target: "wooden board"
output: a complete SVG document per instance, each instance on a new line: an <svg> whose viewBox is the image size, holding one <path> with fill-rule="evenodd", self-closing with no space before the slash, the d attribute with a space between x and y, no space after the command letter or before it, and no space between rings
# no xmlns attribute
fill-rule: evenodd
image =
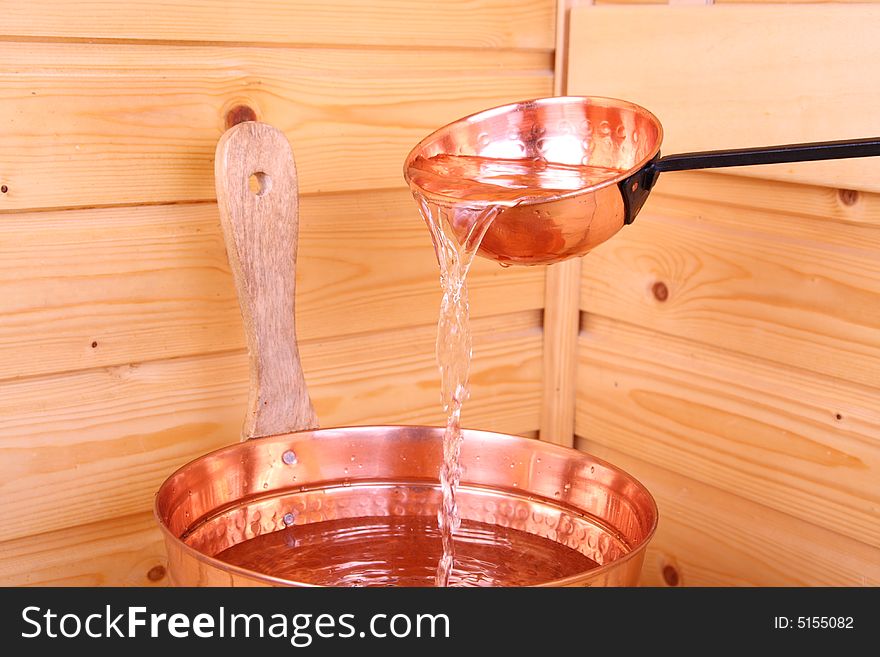
<svg viewBox="0 0 880 657"><path fill-rule="evenodd" d="M198 455L238 440L247 394L247 364L243 351L97 369L54 377L32 378L4 384L0 407L3 429L0 439L0 508L5 509L0 541L145 512L162 480L178 467ZM301 344L305 375L322 425L441 423L438 375L434 359L435 327L427 326ZM462 417L465 426L514 433L538 430L542 375L540 312L529 312L481 319L474 322L475 339L471 398Z"/></svg>
<svg viewBox="0 0 880 657"><path fill-rule="evenodd" d="M580 259L576 258L547 267L543 323L543 343L544 365L540 439L571 448L574 438L574 416L576 385L576 361L571 355L576 352L579 319ZM564 95L566 83L564 71L568 56L567 47L567 24L571 0L560 0L557 5L556 47L554 65L554 95Z"/></svg>
<svg viewBox="0 0 880 657"><path fill-rule="evenodd" d="M187 0L159 5L143 0L121 2L48 0L25 4L3 0L0 5L3 22L0 34L7 36L54 37L124 40L237 42L341 45L475 47L553 49L554 0L476 0L433 3L394 0L333 0L317 3L312 0L266 0L257 5L247 1Z"/></svg>
<svg viewBox="0 0 880 657"><path fill-rule="evenodd" d="M647 486L657 501L660 513L658 530L649 547L641 584L649 586L880 586L880 549L843 536L690 478L683 474L664 469L633 456L590 441L578 439L578 447L622 467Z"/></svg>
<svg viewBox="0 0 880 657"><path fill-rule="evenodd" d="M164 3L49 0L25 6L0 0L0 370L0 507L9 513L0 535L0 584L161 584L160 541L148 510L156 487L175 467L212 448L238 440L248 377L238 309L219 230L214 195L213 154L218 140L230 121L252 116L281 128L292 142L303 195L296 309L305 371L323 425L441 421L438 378L433 357L439 285L428 233L404 187L401 165L408 150L427 133L450 120L496 104L552 94L556 4L551 0L454 0L448 3L272 0L256 5L235 0ZM471 273L471 305L476 327L473 396L465 411L466 425L536 436L541 408L543 269L510 271L479 261Z"/></svg>
<svg viewBox="0 0 880 657"><path fill-rule="evenodd" d="M880 236L879 228L866 221L841 223L813 216L738 207L693 199L662 197L652 198L637 221L584 259L581 309L711 345L867 385L880 386ZM870 215L880 205L872 196Z"/></svg>
<svg viewBox="0 0 880 657"><path fill-rule="evenodd" d="M576 432L594 444L601 444L803 520L878 547L880 541L880 391L716 349L593 315L586 316L580 341Z"/></svg>
<svg viewBox="0 0 880 657"><path fill-rule="evenodd" d="M767 0L712 0L706 4L725 4L729 3L736 4L818 4L839 3L846 4L869 3L876 3L877 0L772 0L772 3ZM596 4L606 4L613 5L618 4L627 5L662 4L673 4L672 0L596 0Z"/></svg>
<svg viewBox="0 0 880 657"><path fill-rule="evenodd" d="M168 584L161 533L151 511L138 514L20 538L0 543L0 585L7 586L162 586Z"/></svg>
<svg viewBox="0 0 880 657"><path fill-rule="evenodd" d="M878 136L875 118L880 111L880 70L872 64L880 54L877 37L880 26L880 7L868 5L755 6L755 5L700 7L616 6L574 8L570 18L568 93L626 98L653 111L663 124L665 135L663 151L669 153ZM865 159L738 168L730 171L745 175L880 192L880 158Z"/></svg>
<svg viewBox="0 0 880 657"><path fill-rule="evenodd" d="M846 231L848 225L869 225L880 228L880 195L852 190L789 183L701 171L697 172L677 172L660 178L645 207L647 212L663 206L661 199L668 196L695 202L695 207L702 207L707 204L731 206L750 209L740 214L740 218L747 221L751 211L760 210L824 220L826 232L825 239L837 239L839 231ZM799 221L795 230L816 224Z"/></svg>
<svg viewBox="0 0 880 657"><path fill-rule="evenodd" d="M0 181L8 190L0 195L0 211L29 209L207 200L214 198L212 162L215 145L225 128L227 111L242 104L253 108L258 118L285 131L293 146L302 193L395 187L402 185L402 163L409 150L430 131L460 116L504 102L549 94L552 89L552 53L539 51L501 51L488 57L481 51L420 51L193 46L0 43Z"/></svg>
<svg viewBox="0 0 880 657"><path fill-rule="evenodd" d="M215 203L203 203L0 215L0 316L0 378L28 376L244 348L241 323ZM300 339L305 340L435 323L439 307L439 279L430 236L407 189L306 196L302 199L296 312ZM488 261L477 259L469 276L472 315L478 317L542 308L544 296L544 269L536 268L503 269Z"/></svg>

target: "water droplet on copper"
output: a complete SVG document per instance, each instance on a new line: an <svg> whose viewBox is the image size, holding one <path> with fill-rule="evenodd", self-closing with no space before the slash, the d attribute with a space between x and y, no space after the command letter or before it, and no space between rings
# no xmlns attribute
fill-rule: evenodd
<svg viewBox="0 0 880 657"><path fill-rule="evenodd" d="M297 458L295 453L291 450L286 450L282 455L282 461L287 465L292 465L297 463Z"/></svg>

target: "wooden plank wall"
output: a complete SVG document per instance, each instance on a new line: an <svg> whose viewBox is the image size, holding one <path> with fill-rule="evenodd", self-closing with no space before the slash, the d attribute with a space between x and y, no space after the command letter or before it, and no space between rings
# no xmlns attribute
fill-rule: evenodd
<svg viewBox="0 0 880 657"><path fill-rule="evenodd" d="M436 3L360 0L235 2L188 0L171 4L45 0L24 3L0 2L0 444L0 584L163 584L162 547L150 513L153 492L170 471L201 453L237 440L245 402L246 367L240 321L213 200L212 152L227 123L248 112L285 130L297 158L302 197L297 314L306 375L322 424L439 423L439 393L433 358L438 285L432 247L402 180L401 165L407 150L433 127L496 103L552 94L556 9L554 0L482 0ZM533 435L540 427L544 272L539 269L506 271L482 261L472 271L475 354L472 397L464 421L470 426Z"/></svg>
<svg viewBox="0 0 880 657"><path fill-rule="evenodd" d="M661 524L647 561L644 583L657 585L880 585L880 193L880 159L729 171L665 174L636 222L582 261L576 415L576 445L629 469L652 490L660 506ZM880 79L875 67L880 6L862 5L660 7L628 3L614 7L581 7L570 14L568 92L625 97L655 110L666 128L665 152L877 135Z"/></svg>

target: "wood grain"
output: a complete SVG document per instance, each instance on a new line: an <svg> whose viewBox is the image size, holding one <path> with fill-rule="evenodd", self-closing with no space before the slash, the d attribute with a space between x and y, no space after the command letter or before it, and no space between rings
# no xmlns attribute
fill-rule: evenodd
<svg viewBox="0 0 880 657"><path fill-rule="evenodd" d="M216 204L208 203L0 215L0 378L22 377L244 348L241 320L222 238ZM310 340L436 323L440 299L437 267L428 232L407 189L399 189L310 196L302 198L296 310L299 339ZM478 257L469 275L471 316L478 317L542 308L544 295L544 269L516 268L505 270Z"/></svg>
<svg viewBox="0 0 880 657"><path fill-rule="evenodd" d="M247 371L242 325L220 229L212 169L215 144L229 124L247 116L281 127L294 147L302 191L296 317L307 381L324 425L390 422L442 422L433 352L440 289L429 236L402 181L401 162L411 146L439 125L484 107L552 93L555 5L551 0L452 0L447 3L273 0L255 5L236 0L163 3L48 0L25 7L0 0L0 412L0 507L11 513L0 537L0 584L162 584L159 537L148 510L157 486L175 467L217 446L234 442L245 410ZM467 426L536 435L541 403L543 269L505 271L481 260L471 272L471 303L476 329L472 398L464 412Z"/></svg>
<svg viewBox="0 0 880 657"><path fill-rule="evenodd" d="M317 428L318 422L306 387L299 354L295 326L296 267L299 226L299 199L293 153L283 133L266 123L248 121L234 126L225 132L217 146L215 161L215 179L218 205L227 251L240 305L249 358L249 398L242 434L243 440ZM251 180L258 189L251 189Z"/></svg>
<svg viewBox="0 0 880 657"><path fill-rule="evenodd" d="M875 3L876 5L877 0L773 0L772 4L861 4ZM732 3L739 4L771 4L766 0L714 0L720 4Z"/></svg>
<svg viewBox="0 0 880 657"><path fill-rule="evenodd" d="M5 512L0 541L145 512L162 480L179 466L201 454L237 440L247 397L247 360L243 351L97 369L54 377L34 378L3 384L0 406L3 430L0 434L0 506ZM425 326L300 344L306 379L323 426L366 424L440 424L443 418L434 353L435 327ZM471 398L464 411L464 426L513 433L538 430L542 374L540 312L530 312L474 320L475 336Z"/></svg>
<svg viewBox="0 0 880 657"><path fill-rule="evenodd" d="M37 534L0 543L0 583L4 586L163 586L168 584L165 568L165 553L159 528L151 511L130 516L116 518L66 529Z"/></svg>
<svg viewBox="0 0 880 657"><path fill-rule="evenodd" d="M668 196L695 202L695 207L702 207L707 204L731 206L750 209L740 215L747 218L753 210L764 210L777 213L808 217L824 220L826 229L826 238L835 239L840 231L846 231L849 224L860 225L869 225L880 228L880 195L843 188L838 189L821 186L813 186L714 173L704 172L679 172L661 177L646 205L648 211L662 206L661 198ZM800 225L809 226L816 224L806 223Z"/></svg>
<svg viewBox="0 0 880 657"><path fill-rule="evenodd" d="M641 584L648 586L880 586L880 549L841 535L672 471L657 466L626 453L580 438L577 447L619 465L647 486L657 501L660 513L658 530L649 547Z"/></svg>
<svg viewBox="0 0 880 657"><path fill-rule="evenodd" d="M876 136L877 127L873 117L880 113L880 70L867 64L877 57L876 35L880 26L880 7L868 5L822 5L802 6L763 6L749 5L702 7L613 6L576 8L571 11L568 93L626 98L653 111L664 125L663 153L670 153ZM880 192L880 157L863 159L736 168L728 171L744 175Z"/></svg>
<svg viewBox="0 0 880 657"><path fill-rule="evenodd" d="M866 224L840 224L814 217L769 212L698 201L662 197L650 200L637 222L591 253L584 262L581 309L640 325L666 333L870 386L880 385L880 303L880 229Z"/></svg>
<svg viewBox="0 0 880 657"><path fill-rule="evenodd" d="M880 391L678 339L646 329L591 315L586 317L580 340L576 432L594 444L602 444L776 510L874 546L880 546Z"/></svg>
<svg viewBox="0 0 880 657"><path fill-rule="evenodd" d="M3 22L0 34L10 36L83 38L89 39L233 42L379 46L506 48L553 49L554 0L447 0L442 3L415 2L407 0L333 0L317 3L310 0L265 0L257 7L246 1L187 0L159 5L145 0L118 2L103 0L43 0L25 5L4 0L0 5Z"/></svg>
<svg viewBox="0 0 880 657"><path fill-rule="evenodd" d="M241 104L253 109L257 118L284 130L295 150L301 194L401 186L403 159L413 145L438 126L472 112L505 102L550 94L552 87L552 55L545 52L504 51L489 57L478 51L417 51L166 46L6 43L0 44L0 182L8 188L0 197L0 212L11 210L206 200L214 198L212 164L214 148L226 125L226 113Z"/></svg>

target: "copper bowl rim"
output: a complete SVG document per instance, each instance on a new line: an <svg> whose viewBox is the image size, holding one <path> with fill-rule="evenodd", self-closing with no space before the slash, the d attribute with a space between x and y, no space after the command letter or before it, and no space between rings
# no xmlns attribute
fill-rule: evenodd
<svg viewBox="0 0 880 657"><path fill-rule="evenodd" d="M294 436L299 433L323 433L323 428L259 438L222 447L202 455L180 467L165 479L154 496L153 514L166 540L176 542L187 555L209 566L225 572L230 572L264 583L283 586L323 588L319 585L281 578L234 565L203 553L185 543L168 528L158 508L160 494L167 484L178 475L200 461L225 452L233 452L252 442L267 441ZM562 455L573 452L626 477L648 497L653 521L641 542L625 555L597 568L567 577L540 583L535 587L560 587L580 581L588 572L590 577L599 576L625 563L645 550L655 534L660 516L656 501L648 489L637 479L623 469L593 455L574 448L568 448L541 441L534 441L540 443L542 449ZM422 428L442 432L442 427L418 425L371 425L367 426L339 427L328 428L328 432L340 430L356 430L368 432L406 428ZM492 436L493 441L501 439L518 442L535 440L512 435L482 430L463 429L464 436ZM465 487L468 482L462 482Z"/></svg>
<svg viewBox="0 0 880 657"><path fill-rule="evenodd" d="M631 168L591 186L553 196L522 200L517 206L527 206L547 203L572 198L591 193L620 182L644 167L659 154L664 135L661 122L653 113L641 106L626 100L611 97L597 96L552 96L514 102L483 110L458 119L434 131L420 141L406 157L403 169L405 179L408 185L413 186L408 171L411 163L427 144L442 136L450 129L461 124L478 122L496 115L514 111L523 106L538 106L578 104L596 105L629 109L648 118L656 126L657 132L656 142L650 152ZM431 194L431 200L440 200L450 203L459 203L459 199L438 194Z"/></svg>

